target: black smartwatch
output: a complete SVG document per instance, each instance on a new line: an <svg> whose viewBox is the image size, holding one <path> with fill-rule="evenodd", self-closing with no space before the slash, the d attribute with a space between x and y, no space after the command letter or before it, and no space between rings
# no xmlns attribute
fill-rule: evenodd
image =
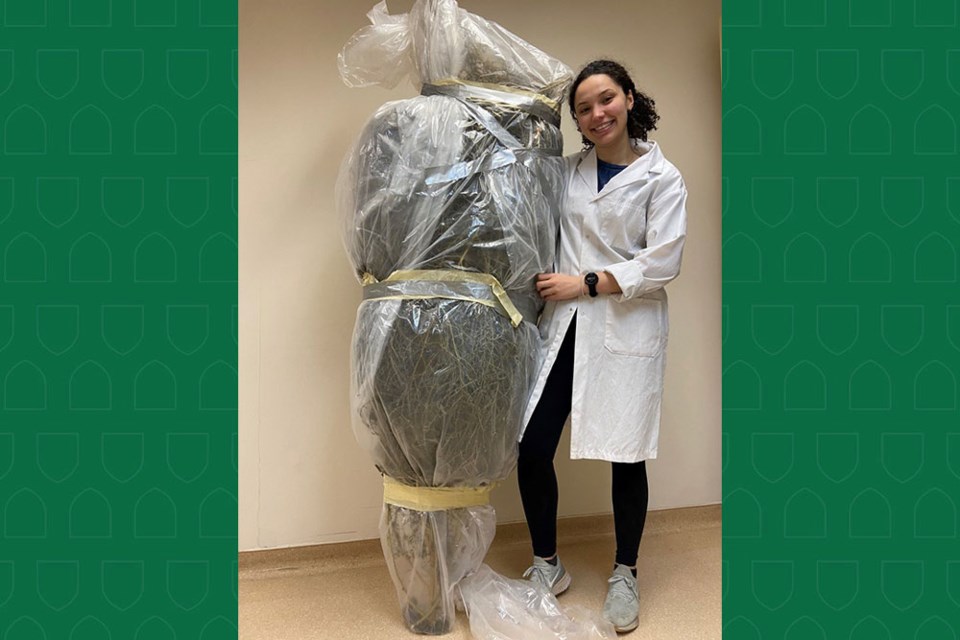
<svg viewBox="0 0 960 640"><path fill-rule="evenodd" d="M584 282L587 286L590 297L597 297L598 292L596 287L599 281L599 278L597 274L593 272L588 272L584 278Z"/></svg>

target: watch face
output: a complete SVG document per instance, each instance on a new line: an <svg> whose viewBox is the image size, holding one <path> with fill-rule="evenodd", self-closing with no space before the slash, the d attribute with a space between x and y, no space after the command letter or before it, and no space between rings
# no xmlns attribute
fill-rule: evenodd
<svg viewBox="0 0 960 640"><path fill-rule="evenodd" d="M592 272L585 275L585 283L589 285L594 285L598 283L599 279L597 274Z"/></svg>

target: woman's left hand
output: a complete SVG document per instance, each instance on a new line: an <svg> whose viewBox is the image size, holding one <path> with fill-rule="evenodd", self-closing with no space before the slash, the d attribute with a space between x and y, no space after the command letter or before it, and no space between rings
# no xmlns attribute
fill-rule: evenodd
<svg viewBox="0 0 960 640"><path fill-rule="evenodd" d="M552 273L542 273L537 275L537 280L536 284L539 294L544 300L553 301L558 301L574 299L581 295L584 285L580 276Z"/></svg>

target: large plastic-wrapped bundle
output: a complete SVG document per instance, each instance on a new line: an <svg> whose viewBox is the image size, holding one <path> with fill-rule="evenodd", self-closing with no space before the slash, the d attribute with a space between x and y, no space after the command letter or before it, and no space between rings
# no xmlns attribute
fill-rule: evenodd
<svg viewBox="0 0 960 640"><path fill-rule="evenodd" d="M541 345L535 324L542 304L535 287L535 274L552 269L562 180L559 104L572 77L569 68L493 23L458 8L454 0L417 0L409 14L389 16L383 2L368 14L373 24L354 34L339 57L341 75L350 86L393 85L406 74L420 87L420 96L384 104L371 118L341 170L337 196L346 221L346 249L365 290L354 331L352 386L356 435L385 477L381 540L406 623L415 632L437 634L448 632L454 620L453 589L461 579L479 566L494 536L495 514L487 499L490 487L513 470L524 407L537 369Z"/></svg>

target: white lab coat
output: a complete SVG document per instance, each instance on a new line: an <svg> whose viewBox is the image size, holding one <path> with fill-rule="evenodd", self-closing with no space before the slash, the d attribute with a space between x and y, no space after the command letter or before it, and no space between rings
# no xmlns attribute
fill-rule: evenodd
<svg viewBox="0 0 960 640"><path fill-rule="evenodd" d="M561 229L557 271L566 274L607 271L617 279L623 294L583 296L573 300L546 304L539 326L547 350L524 417L524 430L539 399L572 317L577 316L571 418L571 458L585 458L621 462L636 462L657 456L668 324L666 284L678 276L686 231L686 191L680 172L665 158L656 142L631 141L635 149L643 154L597 192L597 161L595 149L567 157L566 194L561 213Z"/></svg>

